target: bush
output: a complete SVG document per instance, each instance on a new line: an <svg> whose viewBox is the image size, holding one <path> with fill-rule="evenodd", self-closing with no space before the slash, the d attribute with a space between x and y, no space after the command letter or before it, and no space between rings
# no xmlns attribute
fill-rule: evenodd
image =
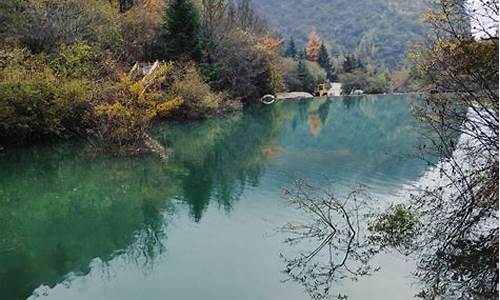
<svg viewBox="0 0 500 300"><path fill-rule="evenodd" d="M90 81L99 81L105 79L113 79L117 78L116 69L116 63L111 57L109 53L102 51L83 42L78 42L71 45L61 45L56 53L50 56L48 63L58 76L73 79L86 79Z"/></svg>
<svg viewBox="0 0 500 300"><path fill-rule="evenodd" d="M169 98L161 93L161 85L165 80L173 72L173 65L170 63L163 64L154 72L143 79L138 81L131 81L127 75L123 75L118 84L109 88L107 92L103 92L104 97L95 106L93 120L93 126L98 143L104 148L113 152L119 152L147 148L146 143L149 138L147 131L153 120L158 117L164 115L180 106L183 100L177 97Z"/></svg>
<svg viewBox="0 0 500 300"><path fill-rule="evenodd" d="M326 71L321 67L318 63L309 61L306 60L306 66L308 70L308 71L312 78L315 84L321 83L326 81L327 77Z"/></svg>
<svg viewBox="0 0 500 300"><path fill-rule="evenodd" d="M159 29L162 23L162 9L161 5L154 5L155 1L149 1L148 5L137 4L124 13L116 15L110 16L114 21L116 27L104 29L100 36L99 43L103 48L108 49L121 61L132 63L139 61L148 61L153 60L159 50Z"/></svg>
<svg viewBox="0 0 500 300"><path fill-rule="evenodd" d="M0 141L7 141L12 144L19 144L51 137L65 137L82 130L83 115L88 111L89 103L88 87L85 82L78 80L67 80L56 77L51 69L44 63L45 57L32 55L25 49L15 49L8 51L0 51Z"/></svg>
<svg viewBox="0 0 500 300"><path fill-rule="evenodd" d="M387 93L390 91L391 87L391 82L389 77L382 74L371 76L368 81L368 86L366 87L365 92L369 94L380 94Z"/></svg>
<svg viewBox="0 0 500 300"><path fill-rule="evenodd" d="M390 91L390 78L382 74L374 74L372 75L367 72L360 70L358 70L351 73L345 73L340 75L339 79L342 84L342 88L343 94L350 94L354 90L362 90L368 94L377 94L386 93Z"/></svg>
<svg viewBox="0 0 500 300"><path fill-rule="evenodd" d="M88 1L70 0L27 0L24 10L20 17L20 23L15 29L15 34L25 46L35 53L44 52L52 52L56 50L60 44L71 44L83 40L94 42L98 40L99 30L102 28L111 28L109 20L105 17L104 13L107 7L101 1L93 0Z"/></svg>
<svg viewBox="0 0 500 300"><path fill-rule="evenodd" d="M271 37L259 37L239 29L235 29L225 33L218 42L217 47L208 50L212 61L211 64L216 67L216 71L212 70L216 78L210 84L216 91L227 90L234 99L241 99L246 102L255 101L265 94L271 94L283 90L283 80L281 71L276 67L279 63L279 43L272 42Z"/></svg>
<svg viewBox="0 0 500 300"><path fill-rule="evenodd" d="M283 77L286 90L291 91L298 91L302 90L302 83L300 79L299 80L298 69L298 62L295 60L291 58L286 58L282 60L281 69L283 73Z"/></svg>
<svg viewBox="0 0 500 300"><path fill-rule="evenodd" d="M203 117L224 111L240 109L239 101L230 101L228 96L221 92L217 93L213 92L208 84L204 82L202 77L193 63L188 63L181 71L182 74L173 82L169 92L172 97L178 97L184 101L178 112L185 118L190 119Z"/></svg>
<svg viewBox="0 0 500 300"><path fill-rule="evenodd" d="M304 60L299 61L301 62L288 58L284 59L281 65L285 86L288 91L304 91L312 93L316 89L317 84L325 82L327 78L326 73L316 62L312 62Z"/></svg>

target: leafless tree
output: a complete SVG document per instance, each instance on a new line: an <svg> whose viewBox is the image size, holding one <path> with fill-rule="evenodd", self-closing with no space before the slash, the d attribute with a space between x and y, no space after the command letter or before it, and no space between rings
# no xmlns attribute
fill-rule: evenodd
<svg viewBox="0 0 500 300"><path fill-rule="evenodd" d="M498 27L498 3L494 1L433 0L431 12L425 17L431 28L428 41L415 51L414 56L421 73L433 84L421 104L415 107L415 115L422 124L428 141L418 149L419 157L429 163L431 168L410 198L409 210L415 212L419 226L413 251L417 258L417 274L425 285L419 296L425 299L493 299L498 297L498 117L499 110L498 93L498 32L491 29ZM389 230L387 240L400 238Z"/></svg>
<svg viewBox="0 0 500 300"><path fill-rule="evenodd" d="M369 265L369 259L376 253L365 240L360 218L366 206L366 200L370 198L363 188L356 189L343 197L339 197L329 189L313 186L302 180L297 180L293 188L284 190L284 194L289 200L291 205L304 214L305 222L293 221L279 228L279 232L287 234L285 242L298 250L298 254L292 257L282 254L281 256L285 264L284 273L288 275L288 280L293 280L302 284L312 299L326 299L332 295L331 288L333 282L346 278L355 279L369 274L377 269ZM310 249L310 243L318 243L314 248ZM347 298L347 296L338 294L337 298Z"/></svg>

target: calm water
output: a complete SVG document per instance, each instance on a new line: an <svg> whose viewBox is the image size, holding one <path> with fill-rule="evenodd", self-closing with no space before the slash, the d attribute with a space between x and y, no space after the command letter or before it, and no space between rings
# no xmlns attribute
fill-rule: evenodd
<svg viewBox="0 0 500 300"><path fill-rule="evenodd" d="M367 186L377 207L401 199L404 186L417 180L425 170L424 163L400 158L412 150L419 140L409 109L416 98L411 96L382 96L296 102L256 107L235 116L181 125L161 125L153 133L159 141L173 151L171 161L166 163L153 156L130 158L95 157L84 154L81 145L73 143L4 152L0 157L0 299L165 299L308 299L302 286L294 282L284 282L283 263L278 254L291 250L283 242L284 236L275 231L276 227L296 218L299 213L288 206L281 189L297 178L306 178L309 182L320 183L326 178L334 181L334 188L341 192L359 183ZM382 255L376 259L383 270L358 282L345 281L336 283L334 290L348 294L353 299L410 299L415 291L410 276L412 265L398 256Z"/></svg>

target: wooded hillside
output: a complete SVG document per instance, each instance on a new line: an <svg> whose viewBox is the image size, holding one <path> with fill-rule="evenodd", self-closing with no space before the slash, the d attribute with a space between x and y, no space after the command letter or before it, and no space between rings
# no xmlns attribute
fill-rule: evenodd
<svg viewBox="0 0 500 300"><path fill-rule="evenodd" d="M374 60L379 66L381 62L388 67L395 67L404 58L409 47L425 33L425 29L420 20L420 16L425 12L426 8L424 1L399 0L359 0L355 1L343 0L255 0L254 2L259 13L266 17L267 21L287 39L293 36L296 40L299 47L303 46L307 40L308 32L315 28L321 37L329 43L334 51L355 51L362 57L367 57Z"/></svg>

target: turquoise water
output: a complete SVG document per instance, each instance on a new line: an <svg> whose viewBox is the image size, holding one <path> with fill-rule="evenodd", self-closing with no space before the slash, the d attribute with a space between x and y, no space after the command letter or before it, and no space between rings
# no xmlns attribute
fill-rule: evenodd
<svg viewBox="0 0 500 300"><path fill-rule="evenodd" d="M186 124L161 124L154 129L154 136L172 152L170 162L165 162L154 156L120 158L89 155L79 143L67 143L4 151L0 157L0 299L243 299L309 299L301 284L286 280L280 254L291 250L283 242L285 236L275 228L299 217L300 213L290 208L281 191L299 177L322 185L327 177L337 192L348 191L357 184L364 184L372 196L374 209L402 199L405 187L416 181L427 169L424 163L405 158L419 141L419 134L410 113L410 106L418 100L415 96L393 96L373 96L279 103L274 105L253 107L237 115ZM353 299L409 299L413 296L412 264L396 256L385 254L374 259L382 271L357 282L337 281L332 291L345 293Z"/></svg>

